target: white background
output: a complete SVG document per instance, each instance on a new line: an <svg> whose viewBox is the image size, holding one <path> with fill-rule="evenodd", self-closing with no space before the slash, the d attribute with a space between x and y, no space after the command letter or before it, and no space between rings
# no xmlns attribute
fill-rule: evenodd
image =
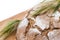
<svg viewBox="0 0 60 40"><path fill-rule="evenodd" d="M4 20L10 17L19 13L32 7L42 1L43 0L0 0L0 21Z"/></svg>

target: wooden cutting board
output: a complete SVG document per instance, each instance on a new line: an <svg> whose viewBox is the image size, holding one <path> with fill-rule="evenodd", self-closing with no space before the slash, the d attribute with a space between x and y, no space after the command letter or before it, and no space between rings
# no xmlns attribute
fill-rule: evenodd
<svg viewBox="0 0 60 40"><path fill-rule="evenodd" d="M20 13L12 17L2 21L1 23L0 21L0 31L4 28L2 27L6 27L5 26L9 21L17 19L20 20L22 20L28 13L27 9L26 11ZM16 32L14 32L9 36L8 37L6 40L16 40Z"/></svg>

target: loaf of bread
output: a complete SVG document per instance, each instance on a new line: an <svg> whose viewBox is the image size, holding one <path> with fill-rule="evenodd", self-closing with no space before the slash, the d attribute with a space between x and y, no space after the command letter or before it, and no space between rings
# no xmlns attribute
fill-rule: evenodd
<svg viewBox="0 0 60 40"><path fill-rule="evenodd" d="M56 16L57 14L59 16L60 13L58 12L56 12L56 15L54 13L53 16L49 16L49 13L47 13L43 15L38 16L35 18L24 18L20 24L19 25L17 29L17 33L16 37L17 35L17 40L60 40L60 23L59 19L60 21L59 17ZM57 17L57 18L56 19L56 17Z"/></svg>
<svg viewBox="0 0 60 40"><path fill-rule="evenodd" d="M18 27L17 29L16 37L17 37L17 40L60 40L60 12L57 10L56 11L54 10L55 8L50 8L51 5L52 4L52 7L54 5L56 6L57 2L54 3L52 0L51 3L48 2L48 4L45 4L45 6L43 5L43 6L39 6L39 4L36 6L29 12L29 15L27 15L27 17L25 17L21 22ZM48 6L49 7L48 9L49 9L48 11L47 9L41 12L40 9ZM48 5L49 4L49 6ZM50 8L50 9L49 8ZM55 12L54 12L55 11Z"/></svg>
<svg viewBox="0 0 60 40"><path fill-rule="evenodd" d="M17 15L5 20L1 22L0 23L0 30L4 28L6 24L7 23L12 20L17 20L15 19L19 20L22 20L17 27L17 31L15 31L6 38L5 40L60 40L60 0L54 0L50 1L46 2L47 1L42 2L35 6L30 10L25 11Z"/></svg>

